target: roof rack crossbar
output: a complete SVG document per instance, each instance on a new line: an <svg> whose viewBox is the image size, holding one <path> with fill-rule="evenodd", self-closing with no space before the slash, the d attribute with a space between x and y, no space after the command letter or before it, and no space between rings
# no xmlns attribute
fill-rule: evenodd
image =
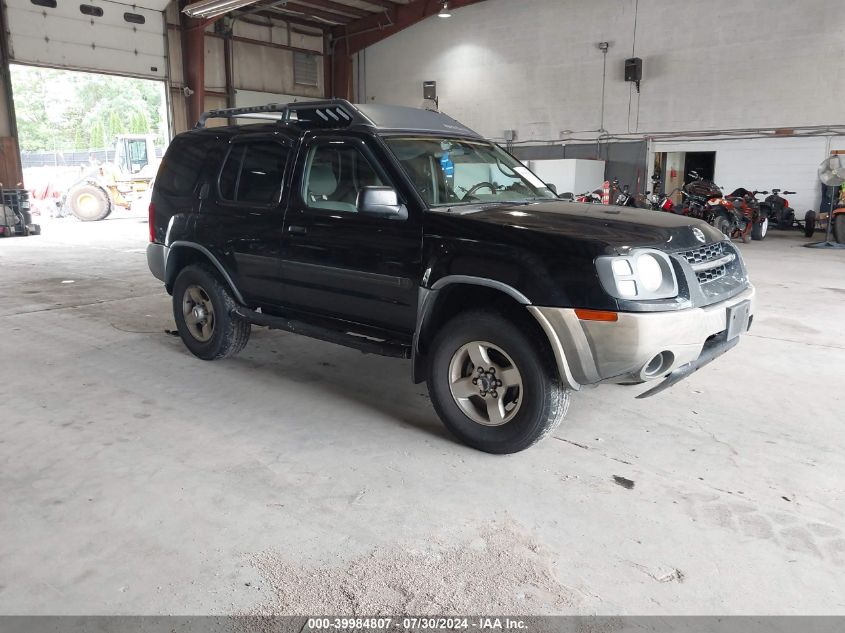
<svg viewBox="0 0 845 633"><path fill-rule="evenodd" d="M339 122L343 119L350 124L357 123L368 125L373 125L371 121L349 102L342 99L294 102L286 104L271 103L266 105L221 109L204 112L200 117L195 128L205 128L208 120L214 118L235 118L239 117L276 119L283 122L301 120L300 113L312 112L325 121L329 122L333 120ZM261 116L275 114L281 116Z"/></svg>

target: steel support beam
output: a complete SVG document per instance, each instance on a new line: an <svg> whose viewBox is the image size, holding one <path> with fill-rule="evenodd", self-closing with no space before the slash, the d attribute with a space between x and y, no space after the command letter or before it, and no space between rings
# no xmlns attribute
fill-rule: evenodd
<svg viewBox="0 0 845 633"><path fill-rule="evenodd" d="M199 119L204 110L205 90L205 28L212 21L190 18L181 11L190 0L179 0L184 84L191 92L187 98L187 122L190 129Z"/></svg>
<svg viewBox="0 0 845 633"><path fill-rule="evenodd" d="M14 188L23 182L23 177L18 139L9 63L10 57L8 42L8 32L5 3L0 8L0 183L7 188Z"/></svg>

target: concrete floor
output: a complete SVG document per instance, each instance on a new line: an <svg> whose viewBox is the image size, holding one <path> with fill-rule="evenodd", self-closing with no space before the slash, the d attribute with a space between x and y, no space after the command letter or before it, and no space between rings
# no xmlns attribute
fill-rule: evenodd
<svg viewBox="0 0 845 633"><path fill-rule="evenodd" d="M490 525L511 525L541 545L554 577L571 597L566 612L584 614L845 613L845 426L842 373L845 368L845 253L804 249L802 235L773 232L765 242L741 246L760 296L753 332L732 353L656 398L638 402L635 390L612 386L579 393L555 437L515 457L492 457L457 444L442 429L421 386L412 385L406 362L376 357L284 333L255 330L250 345L237 359L209 364L193 358L173 335L169 298L145 266L146 219L125 217L94 224L60 221L46 227L43 236L0 240L0 614L215 614L249 611L262 602L262 578L249 556L272 549L304 569L343 565L354 556L432 542L461 546ZM635 481L633 490L614 484L614 474Z"/></svg>

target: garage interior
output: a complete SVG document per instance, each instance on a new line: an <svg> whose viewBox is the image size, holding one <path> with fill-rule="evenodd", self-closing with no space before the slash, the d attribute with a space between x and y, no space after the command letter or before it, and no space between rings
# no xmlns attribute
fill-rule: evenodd
<svg viewBox="0 0 845 633"><path fill-rule="evenodd" d="M205 364L186 351L175 330L169 295L147 267L148 196L94 223L53 216L46 205L33 219L41 234L0 239L0 496L0 615L845 615L845 429L843 419L845 249L836 248L831 215L844 191L819 180L820 163L844 154L845 16L834 0L680 3L663 0L257 0L182 2L143 0L132 6L107 0L6 0L0 12L0 181L8 189L28 189L10 67L55 68L161 82L167 139L191 129L206 110L332 98L372 104L436 107L515 155L559 190L579 194L615 180L645 198L656 182L666 193L684 187L695 170L724 189L786 190L798 221L811 209L818 219L815 234L770 226L764 240L735 240L758 293L753 327L735 350L656 397L638 401L628 388L612 385L580 392L565 420L544 442L514 456L489 455L458 443L439 422L424 385L411 382L407 361L375 356L293 334L254 327L248 347L236 358ZM626 59L641 59L642 75L626 82Z"/></svg>

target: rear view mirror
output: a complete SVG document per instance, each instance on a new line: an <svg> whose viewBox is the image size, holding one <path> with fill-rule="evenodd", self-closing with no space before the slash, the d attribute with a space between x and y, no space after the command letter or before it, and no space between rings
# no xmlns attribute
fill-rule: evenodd
<svg viewBox="0 0 845 633"><path fill-rule="evenodd" d="M369 186L362 188L358 195L357 204L358 212L363 215L403 220L408 218L407 207L399 202L397 191L390 187L376 186Z"/></svg>
<svg viewBox="0 0 845 633"><path fill-rule="evenodd" d="M555 185L550 183L545 183L546 187L555 194L557 195L557 190Z"/></svg>

